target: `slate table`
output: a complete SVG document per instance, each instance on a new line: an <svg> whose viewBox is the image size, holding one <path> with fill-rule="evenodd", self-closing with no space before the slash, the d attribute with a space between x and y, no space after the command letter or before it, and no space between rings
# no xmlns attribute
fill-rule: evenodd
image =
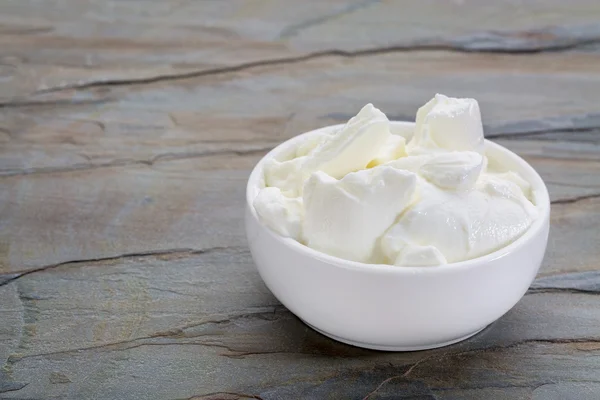
<svg viewBox="0 0 600 400"><path fill-rule="evenodd" d="M308 1L278 0L178 1L4 0L0 6L0 399L405 399L600 399L600 1L583 1ZM496 323L469 341L442 349L409 353L388 353L363 350L337 343L310 330L278 303L258 277L247 247L243 226L244 186L251 167L274 145L305 130L344 121L370 101L394 119L413 119L418 106L437 93L478 98L483 111L486 135L526 158L544 177L552 197L551 232L547 254L536 282L518 305Z"/></svg>

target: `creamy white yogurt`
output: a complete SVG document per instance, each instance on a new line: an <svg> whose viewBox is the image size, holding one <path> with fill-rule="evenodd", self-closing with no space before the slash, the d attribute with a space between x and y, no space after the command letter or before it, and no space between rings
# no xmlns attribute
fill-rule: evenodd
<svg viewBox="0 0 600 400"><path fill-rule="evenodd" d="M299 145L288 160L268 160L264 170L266 187L260 191L253 204L261 221L280 235L292 238L312 248L334 256L366 263L383 263L401 266L431 266L466 260L488 254L509 244L522 235L537 217L538 210L530 200L530 184L514 171L497 172L488 168L479 106L475 100L451 98L439 94L418 110L413 138L407 144L404 137L392 134L388 118L369 103L342 128L331 133L314 136Z"/></svg>

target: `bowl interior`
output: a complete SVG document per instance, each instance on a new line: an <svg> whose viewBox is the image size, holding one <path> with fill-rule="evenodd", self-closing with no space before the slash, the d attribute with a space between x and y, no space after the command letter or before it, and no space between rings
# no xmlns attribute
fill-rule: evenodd
<svg viewBox="0 0 600 400"><path fill-rule="evenodd" d="M326 254L308 247L290 238L280 236L262 224L253 206L253 202L258 193L265 185L263 168L265 161L274 158L279 160L289 158L297 146L312 135L335 130L341 128L343 124L324 127L299 135L284 142L273 149L259 161L251 173L248 182L246 194L247 206L252 216L260 224L283 245L290 247L299 253L347 268L376 270L395 273L413 273L417 271L421 273L427 273L442 269L472 267L503 256L524 245L542 229L545 222L549 219L550 203L548 192L542 179L532 166L520 157L504 147L490 141L485 140L486 154L490 164L499 172L511 170L519 173L532 186L532 200L539 210L540 215L523 235L509 245L487 255L468 260L431 267L400 267L383 264L369 264L346 260ZM415 122L391 121L391 127L392 133L403 136L408 140L412 138Z"/></svg>

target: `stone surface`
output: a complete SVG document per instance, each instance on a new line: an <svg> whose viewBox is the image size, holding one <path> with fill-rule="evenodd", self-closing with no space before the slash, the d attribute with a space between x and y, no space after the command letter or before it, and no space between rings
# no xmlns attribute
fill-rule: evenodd
<svg viewBox="0 0 600 400"><path fill-rule="evenodd" d="M598 399L600 395L600 145L600 7L598 1L419 1L237 1L217 2L167 1L15 0L0 3L0 373L0 399L294 399ZM552 201L550 244L539 276L518 306L477 336L447 348L411 353L386 353L363 350L338 343L313 332L278 303L261 281L248 251L243 230L244 184L253 165L273 146L303 131L349 119L365 102L373 102L393 119L412 120L418 106L437 92L480 100L487 136L524 157L539 171L549 187Z"/></svg>

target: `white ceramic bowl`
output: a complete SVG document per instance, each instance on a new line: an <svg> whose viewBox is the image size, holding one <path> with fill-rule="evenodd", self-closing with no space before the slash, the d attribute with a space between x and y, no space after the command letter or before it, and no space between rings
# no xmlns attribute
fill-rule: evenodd
<svg viewBox="0 0 600 400"><path fill-rule="evenodd" d="M434 348L458 342L477 333L511 309L525 293L536 275L543 258L548 239L550 203L547 190L541 178L527 162L502 146L486 141L486 152L491 162L499 160L509 168L518 172L532 184L534 202L540 210L540 215L527 232L513 243L491 254L471 260L434 267L405 267L367 264L340 259L309 248L292 239L279 236L260 222L252 204L260 188L264 187L263 167L265 160L293 149L308 136L318 131L336 129L339 125L306 133L286 141L274 149L257 164L249 178L246 196L246 229L249 246L260 275L268 287L281 303L312 328L336 340L361 347L381 350L406 351ZM392 130L409 138L412 134L414 123L392 121Z"/></svg>

